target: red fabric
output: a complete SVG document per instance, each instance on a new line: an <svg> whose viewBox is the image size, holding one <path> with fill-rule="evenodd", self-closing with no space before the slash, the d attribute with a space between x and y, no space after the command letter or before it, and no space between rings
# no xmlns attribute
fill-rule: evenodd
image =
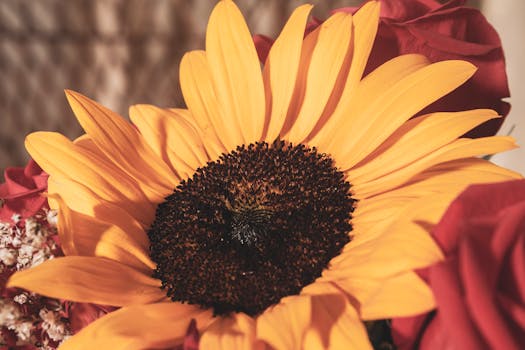
<svg viewBox="0 0 525 350"><path fill-rule="evenodd" d="M471 186L452 203L432 234L445 252L446 260L425 270L427 280L434 293L438 307L436 316L428 320L429 315L393 320L393 337L400 349L525 349L525 179L503 183ZM426 318L427 322L421 322Z"/></svg>
<svg viewBox="0 0 525 350"><path fill-rule="evenodd" d="M420 114L438 111L457 111L481 108L490 108L496 110L501 116L507 116L511 106L501 99L510 96L508 87L504 57L500 39L497 33L478 10L464 7L465 0L452 0L442 4L434 0L381 0L381 16L377 36L365 71L365 75L390 59L402 54L417 53L425 55L433 62L452 59L460 59L468 61L477 66L478 70L472 78L456 90L424 109ZM487 122L468 133L467 137L478 137L494 135L502 124L503 118ZM265 59L268 51L268 41L261 47L260 56ZM348 7L334 10L355 13L357 8ZM313 24L321 22L316 20L309 24L309 31Z"/></svg>
<svg viewBox="0 0 525 350"><path fill-rule="evenodd" d="M2 202L0 209L0 221L12 223L12 218L13 214L20 214L22 218L26 218L32 216L39 210L47 205L47 199L40 194L47 189L47 183L48 175L31 159L25 168L20 167L16 168L7 168L4 173L5 183L0 184L0 198Z"/></svg>

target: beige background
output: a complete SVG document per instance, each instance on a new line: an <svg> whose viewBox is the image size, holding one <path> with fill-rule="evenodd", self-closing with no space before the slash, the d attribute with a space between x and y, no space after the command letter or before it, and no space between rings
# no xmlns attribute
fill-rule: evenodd
<svg viewBox="0 0 525 350"><path fill-rule="evenodd" d="M125 116L129 104L150 103L165 107L182 106L178 82L178 66L183 53L191 49L202 48L207 17L216 1L201 0L0 0L0 172L7 166L23 165L28 158L22 143L26 134L36 130L58 131L72 138L80 135L81 130L65 101L63 90L68 88L81 92ZM506 134L513 128L512 134L525 141L525 127L523 121L525 99L523 59L525 55L525 46L521 43L525 28L525 23L521 18L525 13L525 0L477 0L470 3L481 8L501 34L507 58L513 109L501 131ZM357 4L359 0L284 1L280 0L236 0L246 17L252 32L275 36L293 8L302 3L315 3L314 15L325 18L329 9ZM525 173L524 150L518 150L494 158L497 162Z"/></svg>
<svg viewBox="0 0 525 350"><path fill-rule="evenodd" d="M512 109L500 131L500 134L510 134L516 138L521 148L494 156L493 161L498 164L515 170L525 175L525 64L525 21L522 19L525 14L525 1L521 0L487 0L482 3L482 10L488 19L498 31L502 40L503 46L506 56L508 78L511 94L510 101L512 105Z"/></svg>

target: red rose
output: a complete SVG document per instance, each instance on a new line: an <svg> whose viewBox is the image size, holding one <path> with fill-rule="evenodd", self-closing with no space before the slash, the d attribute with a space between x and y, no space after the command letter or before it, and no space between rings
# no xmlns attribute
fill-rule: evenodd
<svg viewBox="0 0 525 350"><path fill-rule="evenodd" d="M25 168L20 167L14 168L7 168L4 173L5 183L0 184L0 221L9 222L13 222L12 218L14 214L20 214L21 218L26 218L32 216L39 210L47 205L47 199L40 194L47 189L47 185L48 175L31 159Z"/></svg>
<svg viewBox="0 0 525 350"><path fill-rule="evenodd" d="M454 59L467 60L479 68L476 74L462 86L423 110L420 114L438 111L457 111L484 108L495 109L501 116L506 116L510 109L509 104L500 100L509 96L503 51L498 34L477 9L463 7L465 0L451 0L444 4L434 0L379 0L381 4L381 16L377 36L365 71L365 75L385 62L401 54L416 53L425 55L433 62ZM467 137L478 137L495 135L504 119L498 118L487 122L468 133ZM265 60L272 41L262 36L256 36L255 40L261 60ZM349 7L334 10L354 13L357 9ZM309 27L317 25L322 22L314 19Z"/></svg>
<svg viewBox="0 0 525 350"><path fill-rule="evenodd" d="M501 183L471 186L452 203L433 232L434 237L445 253L445 260L426 269L423 273L434 293L437 304L437 312L413 318L397 319L393 320L393 336L400 349L525 349L525 179Z"/></svg>

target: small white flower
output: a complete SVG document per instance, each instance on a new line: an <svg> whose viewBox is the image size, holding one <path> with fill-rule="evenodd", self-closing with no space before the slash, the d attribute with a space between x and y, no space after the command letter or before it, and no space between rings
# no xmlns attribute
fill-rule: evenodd
<svg viewBox="0 0 525 350"><path fill-rule="evenodd" d="M58 215L57 210L54 210L52 209L48 211L46 217L47 221L51 227L56 227L58 222Z"/></svg>
<svg viewBox="0 0 525 350"><path fill-rule="evenodd" d="M22 244L22 240L19 235L14 235L16 236L11 239L11 245L15 248L17 248L21 246Z"/></svg>
<svg viewBox="0 0 525 350"><path fill-rule="evenodd" d="M33 258L34 251L35 251L33 246L26 244L22 244L18 250L17 265L17 270L21 270L24 269L32 262Z"/></svg>
<svg viewBox="0 0 525 350"><path fill-rule="evenodd" d="M34 235L28 236L28 240L33 247L38 249L39 248L40 248L46 243L47 239L44 235L40 234L36 234Z"/></svg>
<svg viewBox="0 0 525 350"><path fill-rule="evenodd" d="M0 299L0 326L10 327L11 326L17 321L20 316L20 312L18 308L13 303Z"/></svg>
<svg viewBox="0 0 525 350"><path fill-rule="evenodd" d="M48 334L50 338L55 341L59 341L63 340L67 332L65 324L60 320L60 316L55 312L46 309L42 309L39 313L40 316L43 321L42 327Z"/></svg>
<svg viewBox="0 0 525 350"><path fill-rule="evenodd" d="M31 332L33 327L32 323L28 321L24 321L26 322L20 322L15 325L14 329L20 341L29 341L31 336Z"/></svg>
<svg viewBox="0 0 525 350"><path fill-rule="evenodd" d="M16 303L20 304L24 304L28 301L28 297L27 294L23 293L22 294L16 295L13 299Z"/></svg>
<svg viewBox="0 0 525 350"><path fill-rule="evenodd" d="M40 230L40 226L38 222L32 217L25 219L25 226L26 234L29 235L33 235L35 234Z"/></svg>
<svg viewBox="0 0 525 350"><path fill-rule="evenodd" d="M8 266L12 266L17 260L17 255L15 250L6 248L0 248L0 260L4 265Z"/></svg>
<svg viewBox="0 0 525 350"><path fill-rule="evenodd" d="M19 222L21 218L21 215L16 213L14 214L13 214L11 218L12 220L15 224Z"/></svg>
<svg viewBox="0 0 525 350"><path fill-rule="evenodd" d="M38 251L32 256L31 267L37 266L38 265L49 259L49 255L46 248Z"/></svg>

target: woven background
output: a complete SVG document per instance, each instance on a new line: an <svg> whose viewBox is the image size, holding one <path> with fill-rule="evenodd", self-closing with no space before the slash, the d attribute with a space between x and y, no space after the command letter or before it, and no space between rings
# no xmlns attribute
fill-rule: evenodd
<svg viewBox="0 0 525 350"><path fill-rule="evenodd" d="M139 103L149 103L164 107L182 106L182 101L178 79L179 62L184 52L204 46L204 34L207 20L215 1L192 0L0 0L0 172L6 167L23 165L28 157L23 145L24 136L35 130L59 131L72 139L81 134L81 130L66 102L63 91L67 88L81 92L125 116L129 105ZM252 32L275 36L295 7L306 1L258 0L238 0L237 3L245 15ZM359 4L359 0L307 1L316 5L313 15L324 18L332 8Z"/></svg>

